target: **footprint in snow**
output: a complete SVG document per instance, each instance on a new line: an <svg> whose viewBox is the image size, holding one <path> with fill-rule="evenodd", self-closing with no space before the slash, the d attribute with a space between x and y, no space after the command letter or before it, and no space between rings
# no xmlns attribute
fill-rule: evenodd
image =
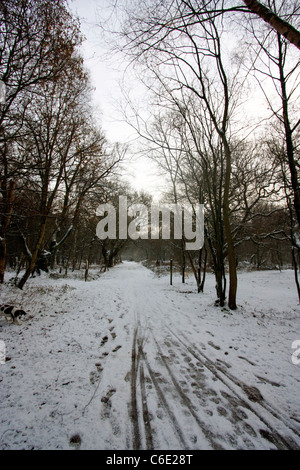
<svg viewBox="0 0 300 470"><path fill-rule="evenodd" d="M101 398L101 402L105 403L105 404L109 403L109 401L111 397L116 391L116 390L117 389L113 388L109 390L106 395Z"/></svg>
<svg viewBox="0 0 300 470"><path fill-rule="evenodd" d="M108 336L104 336L102 339L101 344L102 347L108 340Z"/></svg>
<svg viewBox="0 0 300 470"><path fill-rule="evenodd" d="M102 370L103 370L101 363L97 363L95 364L97 371L94 371L90 372L90 383L93 384L100 379Z"/></svg>

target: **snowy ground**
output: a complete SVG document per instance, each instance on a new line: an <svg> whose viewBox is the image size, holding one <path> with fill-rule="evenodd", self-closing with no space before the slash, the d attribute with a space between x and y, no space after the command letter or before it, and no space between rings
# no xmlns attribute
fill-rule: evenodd
<svg viewBox="0 0 300 470"><path fill-rule="evenodd" d="M0 317L0 339L6 343L6 363L0 366L0 449L104 449L108 450L143 449L167 450L210 449L300 449L300 364L292 364L292 342L300 339L300 314L292 271L243 273L239 277L238 310L232 313L215 307L214 278L209 274L204 295L197 294L192 276L184 285L176 275L170 287L168 276L158 277L140 264L125 262L90 282L77 279L50 279L46 276L29 280L23 292L6 284L0 287L0 302L20 305L29 312L29 318L20 326L8 323Z"/></svg>

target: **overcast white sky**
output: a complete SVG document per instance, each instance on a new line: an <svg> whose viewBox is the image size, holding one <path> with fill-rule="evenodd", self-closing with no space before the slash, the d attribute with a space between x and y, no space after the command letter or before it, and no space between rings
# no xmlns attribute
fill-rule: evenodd
<svg viewBox="0 0 300 470"><path fill-rule="evenodd" d="M96 25L97 17L102 11L105 16L105 10L106 0L69 0L70 9L81 19L81 29L86 38L83 47L83 51L86 66L91 72L92 83L95 88L94 99L94 105L98 107L102 114L101 119L103 127L107 134L107 137L111 140L128 140L130 129L123 123L122 127L117 121L116 113L114 108L118 93L117 83L120 71L113 69L113 65L108 63L104 58L105 50L101 41L100 28ZM116 136L115 127L118 123L118 131Z"/></svg>
<svg viewBox="0 0 300 470"><path fill-rule="evenodd" d="M80 18L82 32L86 38L83 49L86 67L90 70L92 83L95 90L93 97L93 106L99 110L99 119L102 129L110 142L133 142L135 135L132 128L122 120L122 116L120 112L122 96L120 82L124 77L125 61L108 60L105 56L106 51L100 28L97 24L97 20L103 21L112 14L109 7L114 0L69 0L69 5L73 13ZM162 179L156 175L157 171L152 162L139 156L135 161L126 162L126 179L138 190L144 190L156 196L168 187L166 178ZM244 102L240 112L241 123L237 121L242 129L245 118L255 126L259 119L272 114L255 80L252 91L246 87L247 102ZM132 88L135 98L140 87L126 74L126 88ZM140 103L144 105L145 97L142 93ZM262 84L266 79L262 74L261 79ZM271 91L274 83L270 82ZM251 132L256 128L252 127Z"/></svg>
<svg viewBox="0 0 300 470"><path fill-rule="evenodd" d="M79 17L81 21L81 29L86 38L83 48L83 53L85 60L86 67L90 70L92 83L95 90L93 97L93 104L97 109L101 127L104 131L107 138L112 142L131 142L135 137L132 128L122 120L121 114L119 111L122 97L120 89L119 82L123 77L123 72L124 64L117 64L112 61L108 61L104 56L106 51L101 38L101 33L97 23L97 19L100 15L106 18L109 13L108 6L109 0L69 0L69 5L73 13ZM151 162L142 158L133 158L130 163L126 164L126 179L138 190L144 190L156 195L163 184L155 175L156 170ZM128 82L126 86L132 86Z"/></svg>

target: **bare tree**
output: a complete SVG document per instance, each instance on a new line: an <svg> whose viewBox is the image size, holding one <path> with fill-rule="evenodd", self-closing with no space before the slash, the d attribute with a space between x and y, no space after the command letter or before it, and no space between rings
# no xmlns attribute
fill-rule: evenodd
<svg viewBox="0 0 300 470"><path fill-rule="evenodd" d="M11 210L15 195L11 188L16 186L16 182L22 171L22 166L20 160L16 163L14 146L15 140L20 134L32 97L36 92L35 88L50 81L57 80L65 68L76 47L81 41L78 24L69 14L64 0L53 2L49 0L23 0L4 0L0 5L0 79L6 86L5 102L0 106L0 157L1 161L0 174L0 187L2 196L1 207L2 216L0 246L0 282L3 282L6 259L6 234L11 217Z"/></svg>
<svg viewBox="0 0 300 470"><path fill-rule="evenodd" d="M36 209L36 218L40 219L35 243L29 257L29 263L25 273L18 285L21 289L33 271L43 248L46 231L49 221L53 216L53 211L58 211L59 201L62 201L61 219L65 219L70 209L72 192L76 193L76 201L73 218L76 218L83 199L89 190L110 172L113 162L104 161L103 144L104 139L102 134L91 126L91 120L86 102L88 86L88 79L83 70L80 57L74 55L65 71L59 80L45 83L39 87L38 92L32 101L30 111L26 115L23 126L22 134L18 139L18 151L26 155L27 181L38 195L38 205ZM51 247L53 253L58 247L58 243L53 243ZM69 227L67 234L71 233Z"/></svg>
<svg viewBox="0 0 300 470"><path fill-rule="evenodd" d="M229 197L231 170L230 121L233 106L232 93L223 59L222 41L223 27L219 18L201 14L201 22L193 9L184 2L167 2L150 12L149 4L143 4L139 14L129 13L123 29L122 36L125 41L125 49L135 60L139 60L152 74L164 92L164 96L168 96L163 106L168 106L168 100L172 100L178 108L186 109L191 96L200 103L204 113L208 116L214 128L215 137L221 144L224 157L224 182L222 198L222 214L227 245L230 283L229 287L228 304L231 309L236 309L237 276L236 271L236 263L230 223Z"/></svg>
<svg viewBox="0 0 300 470"><path fill-rule="evenodd" d="M281 172L279 180L283 186L291 221L290 234L298 295L300 290L297 274L297 261L300 251L299 235L300 225L300 191L298 153L299 131L300 124L298 103L299 97L299 58L294 53L293 47L286 41L282 35L266 28L261 28L259 33L255 32L255 26L249 21L249 29L251 41L249 41L252 61L251 65L254 75L266 101L268 108L271 112L270 121L268 125L272 135L266 138L271 153L275 163ZM273 9L288 18L297 13L299 7L291 2L278 1L273 3Z"/></svg>
<svg viewBox="0 0 300 470"><path fill-rule="evenodd" d="M277 13L256 0L243 0L245 4L249 9L253 13L261 18L274 29L277 33L285 38L299 49L300 49L300 32L288 22L281 18ZM272 1L267 3L273 3Z"/></svg>

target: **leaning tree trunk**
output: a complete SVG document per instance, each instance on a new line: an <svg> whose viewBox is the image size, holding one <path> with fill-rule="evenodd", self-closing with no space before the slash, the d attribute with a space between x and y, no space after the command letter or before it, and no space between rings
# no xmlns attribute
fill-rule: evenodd
<svg viewBox="0 0 300 470"><path fill-rule="evenodd" d="M272 11L262 4L256 0L243 0L246 5L251 12L257 15L261 18L276 30L279 34L283 36L290 42L300 49L300 32L297 30L290 24L279 17Z"/></svg>
<svg viewBox="0 0 300 470"><path fill-rule="evenodd" d="M20 280L18 284L18 288L22 289L30 276L33 272L35 268L37 259L41 249L44 240L46 228L47 220L45 217L44 219L41 226L37 243L33 252L28 266L23 276Z"/></svg>
<svg viewBox="0 0 300 470"><path fill-rule="evenodd" d="M290 173L292 190L293 190L294 204L297 219L298 227L300 229L300 187L298 179L297 164L298 163L295 158L294 146L292 137L293 131L290 123L288 105L288 93L286 87L286 78L284 74L284 70L283 66L284 62L284 53L282 49L282 41L279 34L277 37L278 42L279 58L279 65L280 81L281 91L282 109L283 121L285 133L285 137L286 151Z"/></svg>

